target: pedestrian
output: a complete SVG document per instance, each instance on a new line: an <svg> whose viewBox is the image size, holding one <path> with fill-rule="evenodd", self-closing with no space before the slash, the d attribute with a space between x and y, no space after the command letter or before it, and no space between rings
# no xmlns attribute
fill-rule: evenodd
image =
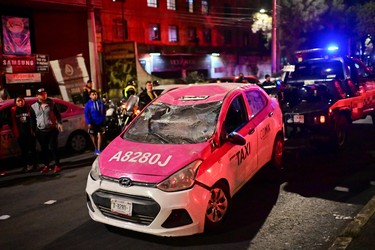
<svg viewBox="0 0 375 250"><path fill-rule="evenodd" d="M2 101L10 99L10 95L8 91L4 88L3 84L0 81L0 101Z"/></svg>
<svg viewBox="0 0 375 250"><path fill-rule="evenodd" d="M153 85L151 81L147 81L145 87L147 88L140 93L139 98L139 107L141 111L148 103L149 103L154 99L158 96L157 95L153 90Z"/></svg>
<svg viewBox="0 0 375 250"><path fill-rule="evenodd" d="M262 86L269 86L273 85L271 81L271 78L269 74L266 74L265 76L265 80L262 84Z"/></svg>
<svg viewBox="0 0 375 250"><path fill-rule="evenodd" d="M90 95L90 100L86 103L84 111L85 120L88 127L88 133L89 133L95 148L94 153L95 155L99 155L101 152L101 148L102 138L104 130L106 116L106 112L104 104L98 97L96 90L91 90Z"/></svg>
<svg viewBox="0 0 375 250"><path fill-rule="evenodd" d="M15 99L15 105L11 109L11 122L13 134L17 141L20 147L21 151L21 159L23 167L23 172L29 172L36 168L37 164L36 159L36 141L34 133L32 130L31 122L30 107L25 101L24 96L17 96Z"/></svg>
<svg viewBox="0 0 375 250"><path fill-rule="evenodd" d="M49 165L51 161L50 157L51 155L54 161L54 165L53 172L56 173L61 170L59 166L60 162L58 152L58 134L63 131L61 116L60 112L59 112L55 103L52 99L48 98L47 93L44 88L37 89L37 101L33 104L32 104L30 109L32 128L41 147L41 154L42 162L44 166L41 171L41 173L47 173L53 167Z"/></svg>
<svg viewBox="0 0 375 250"><path fill-rule="evenodd" d="M84 105L90 100L90 93L92 89L93 84L92 80L88 80L86 85L85 86L83 90L82 96L82 100Z"/></svg>
<svg viewBox="0 0 375 250"><path fill-rule="evenodd" d="M123 100L127 100L131 95L136 95L137 92L135 82L133 81L129 81L126 86L123 90Z"/></svg>
<svg viewBox="0 0 375 250"><path fill-rule="evenodd" d="M240 73L237 78L236 81L236 82L241 83L243 83L245 78L244 77L243 73Z"/></svg>

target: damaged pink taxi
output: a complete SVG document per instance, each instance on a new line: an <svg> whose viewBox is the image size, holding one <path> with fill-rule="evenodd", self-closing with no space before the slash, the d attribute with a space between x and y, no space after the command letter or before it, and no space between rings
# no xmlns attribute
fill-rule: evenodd
<svg viewBox="0 0 375 250"><path fill-rule="evenodd" d="M148 105L142 112L125 130L122 134L113 140L95 161L89 174L86 187L88 211L93 220L116 227L162 236L181 236L201 233L207 230L214 230L221 227L229 211L233 195L268 162L281 169L284 137L281 111L277 100L269 97L260 87L251 84L221 83L184 86L167 92Z"/></svg>

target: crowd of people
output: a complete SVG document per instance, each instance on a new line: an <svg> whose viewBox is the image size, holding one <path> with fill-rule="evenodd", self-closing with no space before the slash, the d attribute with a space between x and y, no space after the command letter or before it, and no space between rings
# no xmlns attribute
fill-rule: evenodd
<svg viewBox="0 0 375 250"><path fill-rule="evenodd" d="M19 144L21 151L21 159L25 172L29 172L35 170L45 173L52 171L56 173L61 171L60 164L60 160L58 152L58 134L63 131L61 115L52 99L48 98L47 91L43 88L37 89L37 101L30 106L25 101L24 97L20 95L14 99L14 105L11 109L11 125L13 133ZM41 147L41 161L44 165L40 169L36 158L36 141L38 141ZM53 164L51 164L51 160L53 160Z"/></svg>

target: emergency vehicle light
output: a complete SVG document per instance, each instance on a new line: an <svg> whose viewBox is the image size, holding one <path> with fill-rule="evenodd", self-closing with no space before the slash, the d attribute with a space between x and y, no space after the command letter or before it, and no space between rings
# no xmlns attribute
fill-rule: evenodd
<svg viewBox="0 0 375 250"><path fill-rule="evenodd" d="M326 49L329 51L337 51L339 48L340 47L334 46L330 46Z"/></svg>

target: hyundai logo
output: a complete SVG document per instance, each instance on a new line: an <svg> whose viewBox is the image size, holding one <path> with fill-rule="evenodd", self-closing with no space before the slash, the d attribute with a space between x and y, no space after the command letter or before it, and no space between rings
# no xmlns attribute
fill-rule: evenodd
<svg viewBox="0 0 375 250"><path fill-rule="evenodd" d="M132 180L130 178L126 177L123 177L119 179L119 183L121 186L130 187L132 184Z"/></svg>

